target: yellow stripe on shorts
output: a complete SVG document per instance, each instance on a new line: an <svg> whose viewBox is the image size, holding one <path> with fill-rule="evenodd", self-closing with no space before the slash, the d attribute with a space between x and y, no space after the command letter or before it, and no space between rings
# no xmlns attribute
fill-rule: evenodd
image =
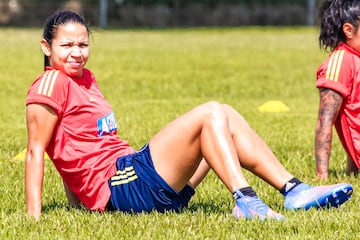
<svg viewBox="0 0 360 240"><path fill-rule="evenodd" d="M135 171L131 165L130 167L126 167L125 170L119 170L115 173L117 174L111 178L111 184L112 186L124 184L128 183L137 179L138 178Z"/></svg>

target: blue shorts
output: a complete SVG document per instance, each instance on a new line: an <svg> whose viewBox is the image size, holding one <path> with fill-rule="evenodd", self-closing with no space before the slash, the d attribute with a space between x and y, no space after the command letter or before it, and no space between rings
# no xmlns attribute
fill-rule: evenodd
<svg viewBox="0 0 360 240"><path fill-rule="evenodd" d="M187 185L186 185L182 191L177 192L168 185L158 174L154 168L148 144L146 144L143 148L136 153L121 157L117 159L116 163L117 173L108 182L111 193L110 199L107 208L109 210L116 210L131 213L150 212L155 210L159 212L172 211L177 212L188 206L188 202L195 192L193 188Z"/></svg>

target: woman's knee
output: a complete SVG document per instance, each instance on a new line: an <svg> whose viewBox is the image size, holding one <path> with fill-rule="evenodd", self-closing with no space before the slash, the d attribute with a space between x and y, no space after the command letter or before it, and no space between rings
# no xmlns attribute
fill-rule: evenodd
<svg viewBox="0 0 360 240"><path fill-rule="evenodd" d="M228 117L229 118L239 119L246 122L246 119L242 116L243 115L239 112L233 107L232 106L227 104L223 104L223 108L225 112L226 110L226 114Z"/></svg>
<svg viewBox="0 0 360 240"><path fill-rule="evenodd" d="M203 113L204 114L203 117L208 123L215 122L219 123L223 122L227 122L227 118L228 118L226 110L224 108L225 105L219 102L215 101L211 101L202 105Z"/></svg>

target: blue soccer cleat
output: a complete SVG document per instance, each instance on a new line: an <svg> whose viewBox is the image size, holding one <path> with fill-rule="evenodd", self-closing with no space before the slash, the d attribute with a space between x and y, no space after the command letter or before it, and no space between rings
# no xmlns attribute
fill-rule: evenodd
<svg viewBox="0 0 360 240"><path fill-rule="evenodd" d="M349 184L340 184L321 186L311 186L304 183L301 183L292 190L285 196L285 200L284 207L290 210L297 210L302 209L307 210L310 208L316 208L318 209L323 208L338 207L348 200L349 200L352 194L353 190L352 186Z"/></svg>
<svg viewBox="0 0 360 240"><path fill-rule="evenodd" d="M235 193L241 197L236 200L236 204L232 212L235 218L240 219L258 219L262 220L269 219L281 220L285 220L285 217L269 208L266 204L257 197L244 196L241 192L237 191Z"/></svg>

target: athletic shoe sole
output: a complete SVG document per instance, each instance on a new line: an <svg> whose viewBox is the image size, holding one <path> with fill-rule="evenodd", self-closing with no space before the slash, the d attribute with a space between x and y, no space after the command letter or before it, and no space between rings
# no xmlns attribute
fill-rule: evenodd
<svg viewBox="0 0 360 240"><path fill-rule="evenodd" d="M285 208L293 210L303 209L307 210L311 208L321 209L322 208L329 208L333 207L337 208L345 202L350 199L353 192L352 186L348 184L338 184L334 185L322 186L315 187L309 188L311 189L301 191L297 197L288 200L293 200L290 204L285 204Z"/></svg>

